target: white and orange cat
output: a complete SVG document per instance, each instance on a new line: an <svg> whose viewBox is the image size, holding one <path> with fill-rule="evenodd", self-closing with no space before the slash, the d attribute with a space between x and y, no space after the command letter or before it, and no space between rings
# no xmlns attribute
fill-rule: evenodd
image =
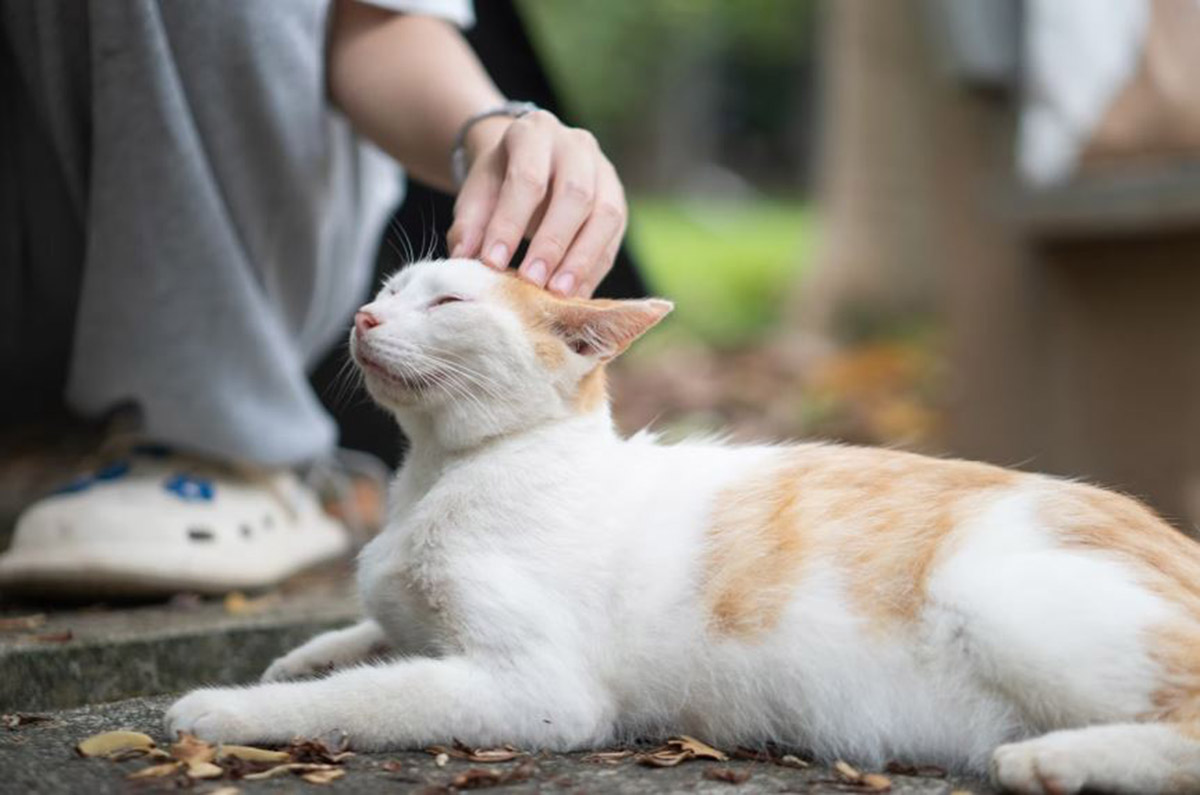
<svg viewBox="0 0 1200 795"><path fill-rule="evenodd" d="M413 445L394 486L388 527L360 553L358 580L367 619L355 627L322 635L275 662L256 687L198 690L173 704L168 725L214 740L257 743L342 730L359 749L417 747L456 738L476 747L501 743L556 749L593 748L632 738L687 732L724 746L772 741L871 766L895 758L979 772L990 768L997 784L1021 793L1074 793L1084 788L1133 793L1200 791L1200 549L1133 500L1082 484L966 462L826 444L735 446L714 442L662 445L646 434L622 439L612 426L604 389L604 365L671 310L668 301L563 300L469 260L414 264L394 276L357 316L350 347L372 397L395 415Z"/></svg>

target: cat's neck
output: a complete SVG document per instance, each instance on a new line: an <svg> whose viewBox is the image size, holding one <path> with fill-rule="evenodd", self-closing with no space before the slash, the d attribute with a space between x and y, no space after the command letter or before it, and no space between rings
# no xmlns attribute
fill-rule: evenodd
<svg viewBox="0 0 1200 795"><path fill-rule="evenodd" d="M515 450L535 464L542 451L552 448L559 450L577 450L582 454L600 442L619 441L607 404L590 412L552 419L511 430L464 439L461 435L447 434L436 419L427 414L417 413L397 416L409 444L399 476L410 497L417 497L430 489L448 468L466 462L483 459L496 454L513 455Z"/></svg>

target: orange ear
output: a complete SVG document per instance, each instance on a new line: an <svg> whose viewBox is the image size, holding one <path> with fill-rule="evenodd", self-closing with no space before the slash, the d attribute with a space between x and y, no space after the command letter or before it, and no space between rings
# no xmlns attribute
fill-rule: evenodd
<svg viewBox="0 0 1200 795"><path fill-rule="evenodd" d="M605 362L623 352L631 343L655 325L673 309L673 303L662 299L652 298L637 300L612 300L598 299L557 303L553 310L553 331L580 355L595 356Z"/></svg>

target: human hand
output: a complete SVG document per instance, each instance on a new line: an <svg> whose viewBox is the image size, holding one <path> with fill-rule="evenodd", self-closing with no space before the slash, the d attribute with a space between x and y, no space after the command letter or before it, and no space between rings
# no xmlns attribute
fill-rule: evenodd
<svg viewBox="0 0 1200 795"><path fill-rule="evenodd" d="M490 118L473 125L466 142L469 167L455 205L455 220L447 235L452 257L480 257L484 263L499 269L506 268L523 237L532 238L519 272L524 279L564 296L589 296L612 267L627 225L627 206L623 188L614 168L589 132L565 126L551 113L539 110L517 119Z"/></svg>

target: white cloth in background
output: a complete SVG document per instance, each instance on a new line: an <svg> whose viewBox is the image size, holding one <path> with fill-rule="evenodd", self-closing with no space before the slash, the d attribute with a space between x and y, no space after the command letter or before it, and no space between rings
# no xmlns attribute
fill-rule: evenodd
<svg viewBox="0 0 1200 795"><path fill-rule="evenodd" d="M1063 181L1073 173L1088 140L1121 90L1132 78L1137 68L1149 23L1149 0L1027 0L1024 27L1025 89L1018 136L1018 162L1020 174L1031 183L1041 186Z"/></svg>

